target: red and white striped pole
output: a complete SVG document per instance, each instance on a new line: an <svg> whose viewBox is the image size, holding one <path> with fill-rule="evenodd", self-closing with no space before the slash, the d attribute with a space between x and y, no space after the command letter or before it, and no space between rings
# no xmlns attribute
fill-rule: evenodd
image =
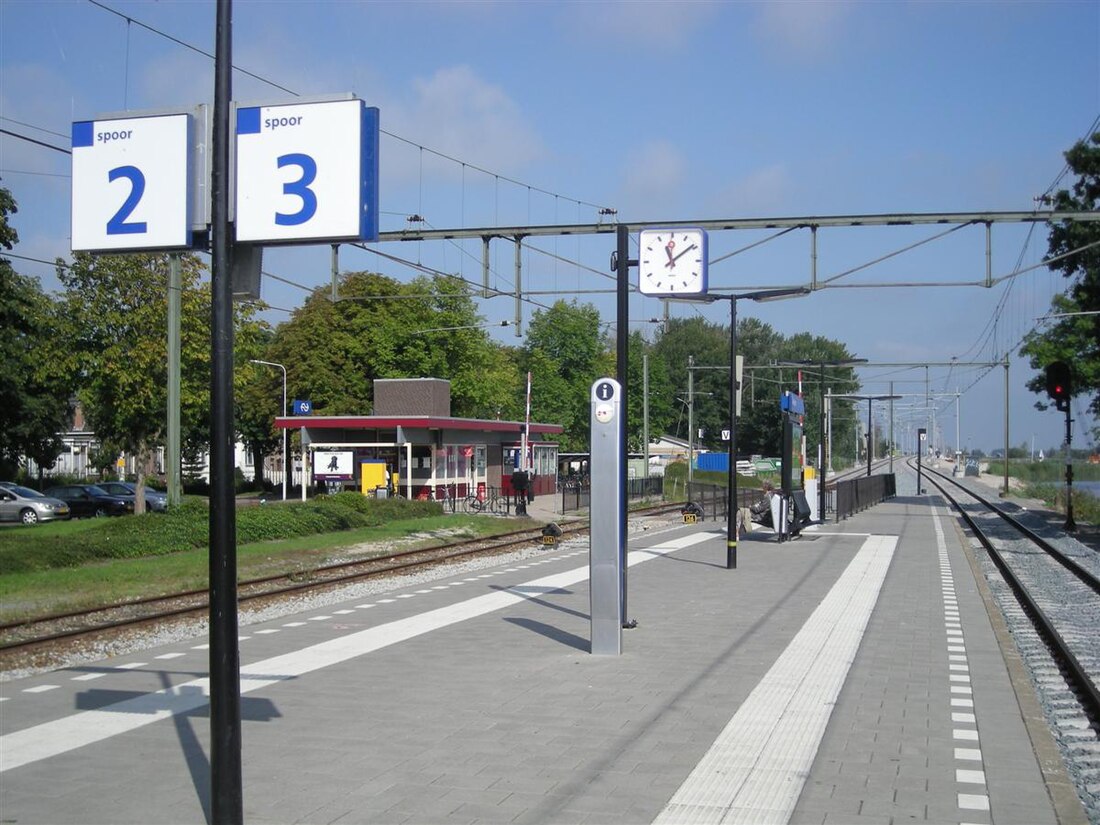
<svg viewBox="0 0 1100 825"><path fill-rule="evenodd" d="M532 376L530 370L527 375L526 396L526 403L524 427L521 438L521 464L520 468L525 470L530 471L532 463L528 454L529 446L529 439L528 434L530 422L531 396L531 386Z"/></svg>

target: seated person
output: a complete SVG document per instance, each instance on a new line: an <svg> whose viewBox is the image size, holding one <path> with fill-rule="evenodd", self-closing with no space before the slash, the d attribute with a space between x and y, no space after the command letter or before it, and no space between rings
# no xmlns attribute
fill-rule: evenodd
<svg viewBox="0 0 1100 825"><path fill-rule="evenodd" d="M765 481L762 486L763 497L752 504L749 509L751 520L766 527L772 527L773 525L771 502L774 494L774 487L771 482Z"/></svg>

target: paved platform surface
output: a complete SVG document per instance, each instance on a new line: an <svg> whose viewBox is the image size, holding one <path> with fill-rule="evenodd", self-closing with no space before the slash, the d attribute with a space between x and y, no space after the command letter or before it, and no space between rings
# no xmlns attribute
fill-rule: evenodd
<svg viewBox="0 0 1100 825"><path fill-rule="evenodd" d="M784 545L760 534L740 541L737 570L726 570L722 526L709 523L632 536L627 611L639 627L624 632L622 656L590 655L587 539L565 543L531 558L241 629L245 821L251 823L624 823L676 822L815 823L1053 823L1058 820L1008 672L952 518L931 497L904 496ZM209 819L209 715L204 638L0 685L0 821L14 823L203 823Z"/></svg>

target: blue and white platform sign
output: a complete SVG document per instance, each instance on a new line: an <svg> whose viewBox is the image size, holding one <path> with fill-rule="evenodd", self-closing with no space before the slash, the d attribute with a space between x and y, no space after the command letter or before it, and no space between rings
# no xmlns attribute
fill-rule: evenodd
<svg viewBox="0 0 1100 825"><path fill-rule="evenodd" d="M73 251L98 251L176 249L189 247L191 242L191 176L190 115L183 113L73 122L72 127L71 243Z"/></svg>
<svg viewBox="0 0 1100 825"><path fill-rule="evenodd" d="M236 113L236 171L235 224L237 241L258 243L329 242L343 240L376 240L378 235L379 111L355 99L237 108Z"/></svg>
<svg viewBox="0 0 1100 825"><path fill-rule="evenodd" d="M304 400L294 399L292 406L292 411L293 415L308 415L312 414L312 402L309 400Z"/></svg>

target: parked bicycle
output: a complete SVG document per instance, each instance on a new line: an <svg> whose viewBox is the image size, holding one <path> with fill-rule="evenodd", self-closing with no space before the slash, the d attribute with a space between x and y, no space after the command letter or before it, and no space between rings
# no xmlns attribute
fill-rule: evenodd
<svg viewBox="0 0 1100 825"><path fill-rule="evenodd" d="M496 515L511 515L511 497L500 495L498 488L488 488L482 496L472 494L467 496L463 501L463 508L464 512L472 514L488 513Z"/></svg>

